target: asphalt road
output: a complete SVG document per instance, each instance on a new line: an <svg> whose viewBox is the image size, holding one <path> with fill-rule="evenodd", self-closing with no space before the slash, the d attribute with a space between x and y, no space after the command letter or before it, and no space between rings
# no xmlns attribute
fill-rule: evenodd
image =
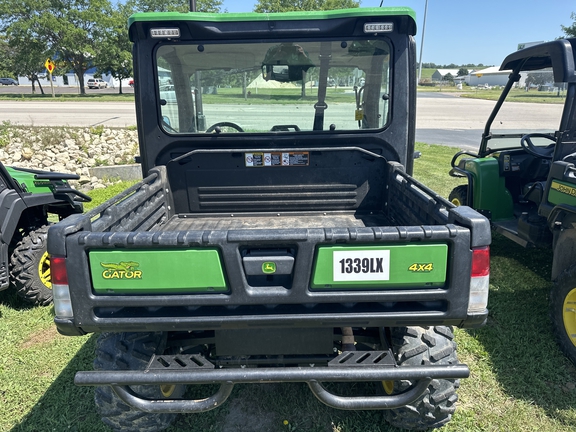
<svg viewBox="0 0 576 432"><path fill-rule="evenodd" d="M466 149L477 149L485 123L493 107L496 102L476 99L461 98L453 94L431 93L419 93L417 105L416 140L424 143L449 145ZM128 102L44 102L0 101L0 121L8 121L12 124L42 126L89 126L104 125L112 127L124 127L136 124L134 103ZM219 120L235 120L240 124L249 129L255 118L261 118L264 125L273 124L272 118L279 116L284 107L279 106L255 105L241 107L237 105L219 106L217 110L212 111L210 105L206 105L205 113L209 123ZM541 124L552 121L553 126L558 124L562 107L557 105L523 103L521 109L516 108L509 116L498 120L508 121L516 127L535 130ZM311 121L311 107L291 106L290 121L304 125ZM339 118L348 118L351 107L346 104L330 107L336 125ZM116 88L101 90L87 90L91 93L117 92ZM13 88L0 88L1 92L22 90ZM124 92L132 92L131 87Z"/></svg>

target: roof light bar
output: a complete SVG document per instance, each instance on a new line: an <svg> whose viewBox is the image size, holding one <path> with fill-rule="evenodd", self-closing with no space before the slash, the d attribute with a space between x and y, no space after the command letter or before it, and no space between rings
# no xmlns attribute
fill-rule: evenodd
<svg viewBox="0 0 576 432"><path fill-rule="evenodd" d="M179 38L180 36L180 29L178 28L153 28L151 29L150 30L150 36L157 39L162 38Z"/></svg>

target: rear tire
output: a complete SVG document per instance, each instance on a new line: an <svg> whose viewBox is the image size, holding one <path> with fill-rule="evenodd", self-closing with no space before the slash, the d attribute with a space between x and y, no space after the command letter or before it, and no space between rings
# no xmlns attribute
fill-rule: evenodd
<svg viewBox="0 0 576 432"><path fill-rule="evenodd" d="M467 196L468 194L468 185L460 185L453 189L449 196L449 201L456 206L465 206L469 205Z"/></svg>
<svg viewBox="0 0 576 432"><path fill-rule="evenodd" d="M102 333L96 343L96 358L94 362L94 370L144 370L153 354L162 354L166 343L166 333L156 332L158 333ZM103 422L116 431L131 432L155 432L160 431L170 426L178 414L162 413L158 414L139 411L123 402L109 386L103 386L95 388L95 403ZM145 386L139 385L130 387L134 393L144 398L153 399L177 399L182 397L185 391L185 385L162 388L158 386Z"/></svg>
<svg viewBox="0 0 576 432"><path fill-rule="evenodd" d="M50 279L50 261L47 252L47 236L48 226L43 226L30 232L22 237L22 240L18 242L11 256L10 265L10 280L17 290L17 294L28 302L37 305L45 306L51 303L53 298L52 285Z"/></svg>
<svg viewBox="0 0 576 432"><path fill-rule="evenodd" d="M457 365L456 345L451 327L439 326L435 327L409 327L391 328L392 344L398 366L443 365ZM455 404L458 399L456 392L459 386L459 380L449 379L434 379L423 395L411 404L395 409L385 411L386 420L395 427L413 430L424 430L441 427L449 422L456 408ZM411 387L413 383L407 380L394 381L393 394L401 393Z"/></svg>
<svg viewBox="0 0 576 432"><path fill-rule="evenodd" d="M550 312L556 338L559 345L564 354L576 365L576 265L562 273L558 278L551 291L550 300Z"/></svg>

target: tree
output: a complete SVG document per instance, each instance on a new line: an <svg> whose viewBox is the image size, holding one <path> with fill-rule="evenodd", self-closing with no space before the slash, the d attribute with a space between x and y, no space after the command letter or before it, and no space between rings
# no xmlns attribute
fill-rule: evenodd
<svg viewBox="0 0 576 432"><path fill-rule="evenodd" d="M463 67L459 69L457 73L457 77L463 76L467 76L469 74L469 70L467 68Z"/></svg>
<svg viewBox="0 0 576 432"><path fill-rule="evenodd" d="M11 50L8 54L11 62L13 71L16 75L26 77L32 84L31 92L35 94L35 83L37 82L42 94L45 94L39 80L39 74L45 70L44 63L46 59L51 57L51 52L47 50L44 44L40 43L36 40L28 37L27 33L12 33L7 34L11 45L16 48Z"/></svg>
<svg viewBox="0 0 576 432"><path fill-rule="evenodd" d="M84 73L94 64L93 60L96 53L96 47L101 43L112 27L112 8L109 0L0 0L0 13L7 30L19 34L27 34L27 40L44 45L47 50L54 52L58 60L62 61L66 68L73 70L78 78L81 93L85 94L84 83ZM26 49L20 45L19 49Z"/></svg>
<svg viewBox="0 0 576 432"><path fill-rule="evenodd" d="M449 82L453 82L454 80L454 78L452 74L450 73L446 73L448 74L444 75L443 80Z"/></svg>
<svg viewBox="0 0 576 432"><path fill-rule="evenodd" d="M168 12L172 11L177 12L190 12L190 2L186 0L132 0L128 3L135 11L144 12ZM221 12L223 0L196 0L197 12L204 12L217 13Z"/></svg>
<svg viewBox="0 0 576 432"><path fill-rule="evenodd" d="M0 36L0 76L7 77L16 78L16 75L14 73L12 59L12 53L13 51L8 40L6 36Z"/></svg>
<svg viewBox="0 0 576 432"><path fill-rule="evenodd" d="M552 82L553 78L551 73L541 72L533 72L529 73L528 72L525 82L529 89L532 84L539 87L547 83Z"/></svg>
<svg viewBox="0 0 576 432"><path fill-rule="evenodd" d="M284 12L293 11L331 10L335 9L356 8L360 6L360 1L350 0L258 0L254 10L255 12L264 13Z"/></svg>
<svg viewBox="0 0 576 432"><path fill-rule="evenodd" d="M564 31L565 37L576 37L576 13L572 12L570 18L574 21L571 26L567 27L562 25L561 26L563 33Z"/></svg>
<svg viewBox="0 0 576 432"><path fill-rule="evenodd" d="M97 47L96 54L94 61L99 72L104 74L108 73L113 77L119 80L119 94L122 94L122 80L129 78L133 75L132 50L132 44L129 39L127 24L128 18L133 12L132 8L128 5L118 4L118 9L113 12L112 17L112 28Z"/></svg>

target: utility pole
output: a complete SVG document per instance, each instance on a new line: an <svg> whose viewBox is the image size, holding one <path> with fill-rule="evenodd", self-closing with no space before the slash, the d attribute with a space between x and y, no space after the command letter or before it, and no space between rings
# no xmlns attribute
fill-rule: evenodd
<svg viewBox="0 0 576 432"><path fill-rule="evenodd" d="M424 42L424 38L426 22L427 10L428 0L426 0L425 4L425 8L423 24L421 43L420 47L419 60L419 64L418 83L416 84L419 84L421 79L422 65L422 57Z"/></svg>
<svg viewBox="0 0 576 432"><path fill-rule="evenodd" d="M191 12L195 12L197 11L196 4L196 0L190 0L190 10Z"/></svg>

